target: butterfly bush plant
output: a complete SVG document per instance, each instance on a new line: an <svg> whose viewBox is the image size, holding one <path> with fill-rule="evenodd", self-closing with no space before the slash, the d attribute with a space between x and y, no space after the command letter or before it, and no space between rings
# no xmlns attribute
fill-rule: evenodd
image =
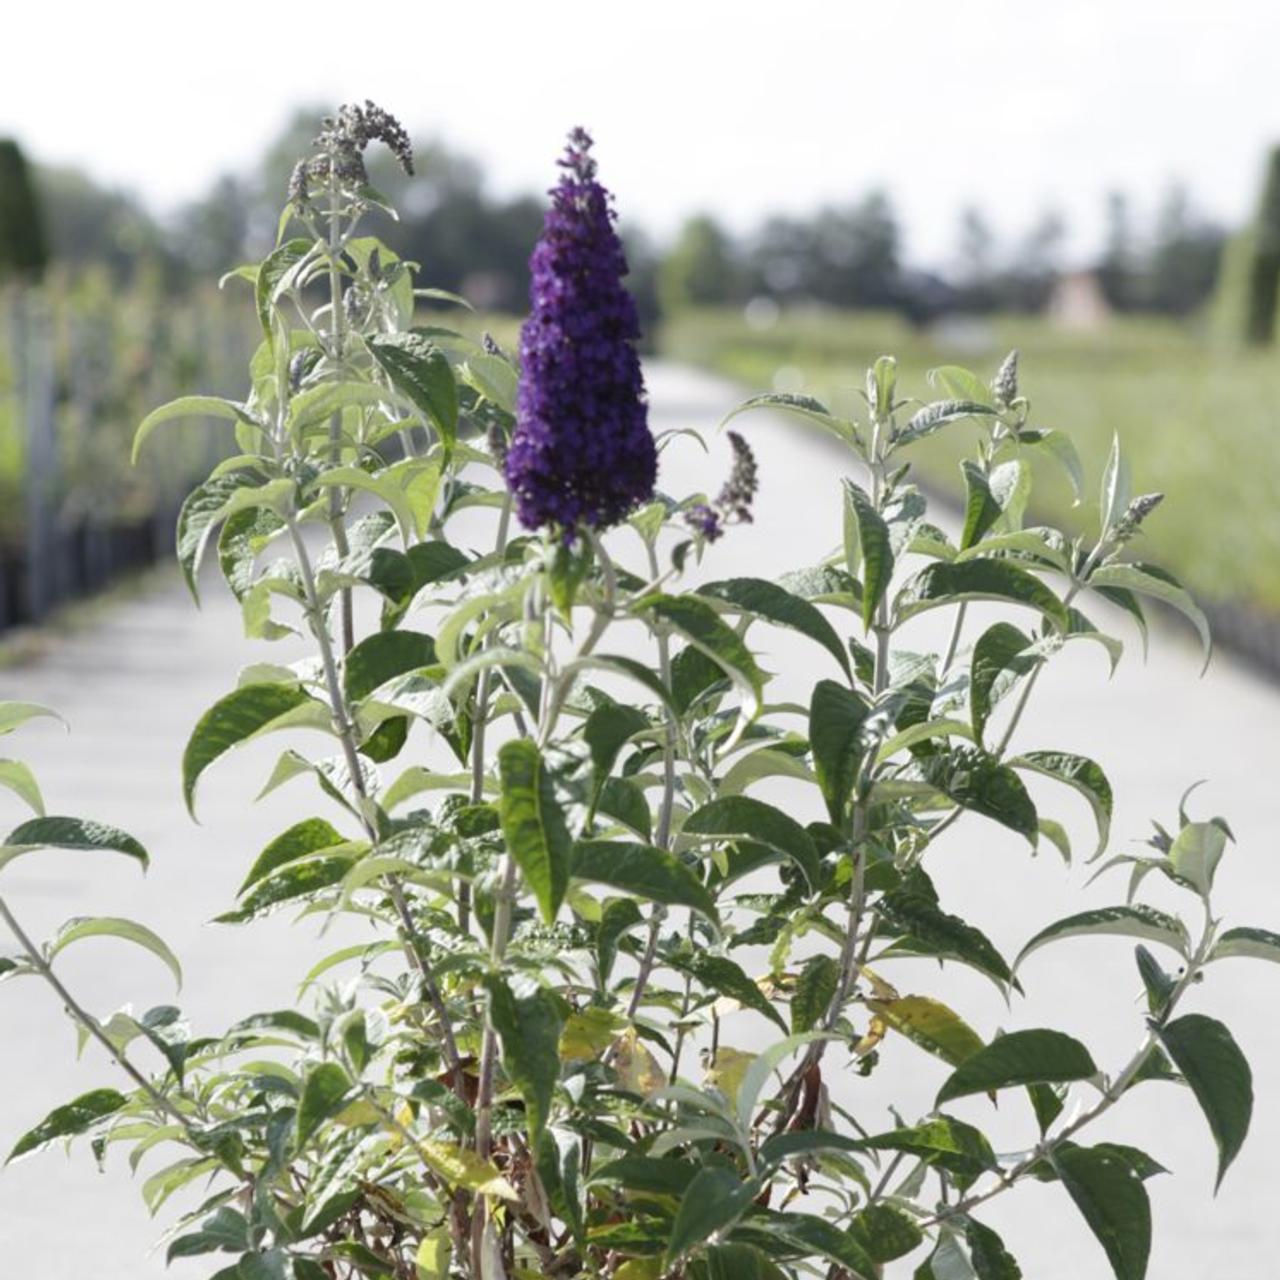
<svg viewBox="0 0 1280 1280"><path fill-rule="evenodd" d="M137 439L182 416L225 418L237 444L183 507L177 553L193 592L202 560L215 559L250 634L287 655L246 668L196 724L181 759L185 800L228 750L263 735L308 728L263 782L313 796L318 810L244 857L244 885L217 918L229 930L284 910L311 936L333 923L348 941L305 972L301 1003L194 1033L176 1007L102 1015L81 1006L59 977L59 954L84 936L117 935L177 964L157 934L131 921L79 918L42 944L0 903L18 947L2 971L40 977L113 1063L112 1082L60 1107L16 1143L15 1155L83 1134L100 1160L128 1147L152 1211L179 1191L167 1256L204 1259L218 1280L531 1280L745 1280L1010 1279L1023 1273L987 1219L987 1205L1033 1180L1060 1184L1121 1280L1145 1275L1152 1231L1145 1181L1162 1169L1138 1147L1094 1140L1091 1123L1152 1082L1177 1081L1204 1113L1225 1174L1250 1124L1251 1073L1226 1026L1189 1006L1206 971L1228 956L1280 957L1280 936L1222 926L1211 893L1230 829L1186 815L1134 857L1119 905L1068 915L1031 936L1021 955L1078 934L1136 936L1134 1052L1113 1063L1019 1007L1035 998L980 928L947 910L929 874L934 843L957 822L994 823L1071 855L1064 829L1032 804L1026 776L1052 779L1085 796L1106 847L1113 794L1097 762L1062 750L1013 748L1042 670L1068 644L1120 647L1084 613L1099 597L1142 623L1149 598L1202 617L1170 575L1130 555L1155 496L1131 498L1118 450L1107 465L1099 523L1081 535L1025 524L1036 455L1080 473L1069 440L1034 425L1012 355L989 384L956 367L932 375L944 398L920 404L901 393L891 358L870 369L856 420L802 397L761 396L738 408L798 415L844 445L848 475L831 483L831 554L776 581L713 574L762 481L744 437L732 433L728 481L680 499L655 488L662 440L651 435L623 255L585 133L573 132L532 261L532 305L515 358L416 314L461 300L415 285L415 269L362 229L386 202L369 185L362 154L377 141L412 168L405 132L372 104L341 110L294 173L276 249L230 283L247 286L263 330L243 401L187 397L151 413ZM935 525L908 469L914 444L962 419L980 425L958 528ZM929 994L920 956L978 970L1014 1002L1022 1029L1000 1034ZM775 701L753 645L770 628L792 631L828 669L802 702ZM97 823L37 815L10 833L0 863L43 845L146 854L128 835ZM931 1082L924 1111L859 1105L859 1091L887 1072ZM898 633L917 614L951 615L944 652L907 652ZM980 1127L998 1097L1023 1129L1016 1151L997 1148ZM1184 891L1185 919L1139 901L1151 873ZM7 763L1 781L40 810L29 772ZM998 602L1012 620L976 625L973 602ZM38 711L10 704L2 728Z"/></svg>

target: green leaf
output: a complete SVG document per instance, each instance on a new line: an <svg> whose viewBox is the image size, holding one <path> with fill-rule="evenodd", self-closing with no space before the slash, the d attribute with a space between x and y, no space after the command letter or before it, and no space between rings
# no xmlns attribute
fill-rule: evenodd
<svg viewBox="0 0 1280 1280"><path fill-rule="evenodd" d="M361 700L395 677L420 668L432 666L436 661L435 643L431 636L416 631L399 629L394 631L374 632L358 643L346 656L343 673L343 681L347 697L355 702Z"/></svg>
<svg viewBox="0 0 1280 1280"><path fill-rule="evenodd" d="M177 556L185 581L193 599L199 602L197 580L205 549L214 528L225 515L228 501L238 490L255 487L262 482L258 474L237 471L210 479L195 487L185 499L179 512L176 529L176 544ZM253 518L250 513L254 508L243 508L241 514Z"/></svg>
<svg viewBox="0 0 1280 1280"><path fill-rule="evenodd" d="M836 992L839 980L839 965L832 957L819 954L806 961L798 977L791 999L791 1028L793 1033L798 1034L812 1030L824 1016Z"/></svg>
<svg viewBox="0 0 1280 1280"><path fill-rule="evenodd" d="M967 460L960 463L966 489L965 517L959 544L960 550L966 550L978 543L1002 515L1002 507L993 494L986 474L977 463Z"/></svg>
<svg viewBox="0 0 1280 1280"><path fill-rule="evenodd" d="M1009 767L984 752L966 749L954 749L944 754L940 753L922 763L925 780L959 805L990 818L1021 834L1035 846L1040 829L1036 809L1018 775Z"/></svg>
<svg viewBox="0 0 1280 1280"><path fill-rule="evenodd" d="M833 681L821 680L814 686L809 713L809 736L818 783L832 821L838 825L842 823L852 797L865 747L862 732L869 709L863 699L853 691Z"/></svg>
<svg viewBox="0 0 1280 1280"><path fill-rule="evenodd" d="M673 968L689 974L705 986L770 1019L785 1033L788 1027L772 1004L752 979L732 960L703 951L683 951L667 956L667 961Z"/></svg>
<svg viewBox="0 0 1280 1280"><path fill-rule="evenodd" d="M1120 589L1144 595L1158 600L1182 613L1195 627L1202 645L1206 669L1212 654L1212 640L1208 622L1203 612L1178 580L1164 570L1152 565L1133 563L1104 565L1094 571L1089 580L1089 586L1095 588Z"/></svg>
<svg viewBox="0 0 1280 1280"><path fill-rule="evenodd" d="M1029 441L1023 436L1024 441L1034 447L1042 448L1056 459L1066 474L1071 485L1075 502L1079 503L1084 494L1085 480L1084 469L1077 449L1070 436L1058 429L1043 430L1036 438Z"/></svg>
<svg viewBox="0 0 1280 1280"><path fill-rule="evenodd" d="M13 830L0 848L0 868L22 854L37 848L55 848L73 850L100 850L118 852L136 860L145 868L149 862L148 854L141 844L132 837L117 828L89 820L62 816L41 816L29 820Z"/></svg>
<svg viewBox="0 0 1280 1280"><path fill-rule="evenodd" d="M314 699L297 685L273 683L255 683L242 686L216 703L199 720L185 749L182 765L184 799L193 818L196 783L204 770L232 747L269 728L271 724Z"/></svg>
<svg viewBox="0 0 1280 1280"><path fill-rule="evenodd" d="M46 717L56 719L65 724L58 713L40 704L15 701L0 701L0 735L9 733L30 719Z"/></svg>
<svg viewBox="0 0 1280 1280"><path fill-rule="evenodd" d="M1190 822L1183 826L1168 852L1169 863L1173 873L1207 899L1211 891L1217 867L1225 851L1227 832L1216 822Z"/></svg>
<svg viewBox="0 0 1280 1280"><path fill-rule="evenodd" d="M1150 1251L1151 1237L1151 1220L1149 1200L1140 1176L1127 1161L1116 1155L1097 1148L1071 1147L1056 1151L1053 1160L1063 1184L1105 1251L1117 1280L1144 1280Z"/></svg>
<svg viewBox="0 0 1280 1280"><path fill-rule="evenodd" d="M432 421L446 446L451 449L456 441L458 414L457 384L447 357L433 342L421 335L410 332L378 335L365 339L368 349L394 387L403 394Z"/></svg>
<svg viewBox="0 0 1280 1280"><path fill-rule="evenodd" d="M893 436L895 446L908 444L932 434L948 423L972 416L991 416L996 412L990 405L978 400L942 400L925 405Z"/></svg>
<svg viewBox="0 0 1280 1280"><path fill-rule="evenodd" d="M802 1247L807 1253L819 1255L843 1268L859 1280L876 1280L879 1273L874 1262L857 1238L852 1232L842 1231L823 1218L804 1213L789 1212L770 1215L769 1230L788 1242Z"/></svg>
<svg viewBox="0 0 1280 1280"><path fill-rule="evenodd" d="M536 1146L550 1118L552 1099L560 1071L559 1044L562 1022L559 1002L549 991L537 986L529 994L517 996L502 978L490 976L485 983L489 996L489 1013L501 1041L504 1070L523 1098L531 1148Z"/></svg>
<svg viewBox="0 0 1280 1280"><path fill-rule="evenodd" d="M572 844L563 813L557 803L552 781L536 745L527 738L504 743L499 752L499 768L502 790L499 807L503 833L507 846L535 897L546 923L553 923L568 887L573 859Z"/></svg>
<svg viewBox="0 0 1280 1280"><path fill-rule="evenodd" d="M173 975L178 988L182 987L182 970L178 959L160 936L145 926L127 919L111 917L76 917L67 921L60 929L48 952L48 959L52 960L74 942L91 937L116 937L132 942L156 955L168 968Z"/></svg>
<svg viewBox="0 0 1280 1280"><path fill-rule="evenodd" d="M1093 858L1099 857L1105 851L1109 838L1113 807L1113 794L1109 781L1100 766L1087 757L1063 752L1036 751L1026 753L1009 761L1010 768L1027 770L1058 781L1076 790L1088 803L1092 811L1098 834L1098 843Z"/></svg>
<svg viewBox="0 0 1280 1280"><path fill-rule="evenodd" d="M670 853L653 846L641 843L590 840L577 842L573 849L572 874L574 878L607 885L652 902L691 907L715 923L719 923L715 901L690 868Z"/></svg>
<svg viewBox="0 0 1280 1280"><path fill-rule="evenodd" d="M593 796L597 796L611 772L625 744L634 736L650 728L649 717L636 709L610 700L594 708L584 723L582 734L591 754Z"/></svg>
<svg viewBox="0 0 1280 1280"><path fill-rule="evenodd" d="M917 1248L924 1240L923 1234L913 1219L900 1209L882 1202L870 1205L856 1214L850 1225L850 1232L868 1256L876 1263L885 1263L896 1260Z"/></svg>
<svg viewBox="0 0 1280 1280"><path fill-rule="evenodd" d="M245 424L259 431L263 430L242 404L222 398L210 396L186 396L174 400L152 411L138 427L133 444L131 461L135 464L145 443L157 426L172 420L191 417L212 417Z"/></svg>
<svg viewBox="0 0 1280 1280"><path fill-rule="evenodd" d="M243 1214L228 1206L223 1206L201 1223L198 1231L175 1239L170 1245L166 1253L166 1262L171 1263L173 1259L200 1256L219 1251L240 1252L248 1248L249 1240L248 1224Z"/></svg>
<svg viewBox="0 0 1280 1280"><path fill-rule="evenodd" d="M1253 1103L1252 1074L1247 1061L1228 1030L1221 1022L1201 1014L1187 1014L1158 1029L1161 1042L1195 1094L1211 1130L1219 1153L1219 1161L1215 1190L1219 1188L1226 1171L1241 1149L1249 1129Z"/></svg>
<svg viewBox="0 0 1280 1280"><path fill-rule="evenodd" d="M741 1182L737 1176L723 1167L709 1166L700 1170L691 1181L678 1207L666 1247L664 1269L669 1268L687 1253L731 1225L748 1209L758 1192L754 1184Z"/></svg>
<svg viewBox="0 0 1280 1280"><path fill-rule="evenodd" d="M722 422L722 426L744 412L759 409L788 413L822 429L847 445L856 445L857 433L852 423L836 417L819 401L809 396L790 393L770 393L752 397L734 409Z"/></svg>
<svg viewBox="0 0 1280 1280"><path fill-rule="evenodd" d="M1235 927L1221 934L1208 957L1209 961L1238 957L1259 959L1280 963L1280 934L1253 927Z"/></svg>
<svg viewBox="0 0 1280 1280"><path fill-rule="evenodd" d="M893 1029L927 1051L954 1065L962 1064L982 1050L983 1042L974 1030L947 1006L929 997L910 995L889 1000L867 1000L868 1009Z"/></svg>
<svg viewBox="0 0 1280 1280"><path fill-rule="evenodd" d="M19 797L38 815L44 816L44 802L39 786L33 773L24 762L13 760L0 760L0 786L9 790Z"/></svg>
<svg viewBox="0 0 1280 1280"><path fill-rule="evenodd" d="M862 1145L869 1150L901 1152L946 1170L963 1186L968 1186L981 1175L997 1168L997 1159L989 1141L977 1128L948 1115L942 1114L913 1126L907 1126L862 1140Z"/></svg>
<svg viewBox="0 0 1280 1280"><path fill-rule="evenodd" d="M959 1097L1039 1082L1059 1083L1088 1079L1097 1075L1098 1070L1086 1048L1078 1041L1060 1032L1046 1029L1014 1031L1000 1037L965 1060L944 1083L937 1096L937 1105Z"/></svg>
<svg viewBox="0 0 1280 1280"><path fill-rule="evenodd" d="M938 561L928 565L906 583L897 599L897 619L899 623L925 610L966 601L992 601L1026 606L1039 611L1062 633L1069 629L1067 610L1052 590L1031 573L1006 560L976 558L952 563Z"/></svg>
<svg viewBox="0 0 1280 1280"><path fill-rule="evenodd" d="M966 1249L953 1228L944 1227L932 1252L913 1274L913 1280L976 1280L976 1276Z"/></svg>
<svg viewBox="0 0 1280 1280"><path fill-rule="evenodd" d="M721 601L753 616L800 633L815 641L829 652L848 677L852 678L848 656L836 631L816 606L776 584L762 579L745 577L714 582L698 587L696 595Z"/></svg>
<svg viewBox="0 0 1280 1280"><path fill-rule="evenodd" d="M1009 966L985 934L959 917L945 912L925 893L913 891L908 883L883 895L878 904L878 913L889 927L909 936L908 951L952 959L970 965L995 980L1003 989L1015 983Z"/></svg>
<svg viewBox="0 0 1280 1280"><path fill-rule="evenodd" d="M970 1259L979 1280L1021 1280L1022 1270L1007 1249L998 1234L990 1228L970 1218L965 1223L965 1234L970 1253Z"/></svg>
<svg viewBox="0 0 1280 1280"><path fill-rule="evenodd" d="M1164 943L1185 957L1188 945L1187 931L1180 920L1148 906L1137 904L1093 909L1064 918L1048 926L1032 937L1015 958L1014 969L1019 968L1026 957L1048 943L1065 938L1098 935L1133 937Z"/></svg>
<svg viewBox="0 0 1280 1280"><path fill-rule="evenodd" d="M275 347L274 308L283 284L298 265L311 254L315 246L312 240L300 237L291 239L277 246L262 262L257 270L255 280L255 301L259 320L268 346Z"/></svg>
<svg viewBox="0 0 1280 1280"><path fill-rule="evenodd" d="M54 1109L42 1122L19 1139L7 1159L7 1164L60 1138L80 1135L91 1129L100 1121L124 1108L129 1100L116 1090L105 1088L87 1092L69 1103Z"/></svg>
<svg viewBox="0 0 1280 1280"><path fill-rule="evenodd" d="M750 712L753 716L761 698L765 678L744 640L720 618L713 608L692 596L653 595L640 602L640 607L648 609L655 617L666 623L717 664L748 696Z"/></svg>
<svg viewBox="0 0 1280 1280"><path fill-rule="evenodd" d="M237 892L237 896L242 896L254 885L287 863L322 850L345 846L345 838L327 821L316 817L298 822L269 842L258 856Z"/></svg>
<svg viewBox="0 0 1280 1280"><path fill-rule="evenodd" d="M863 567L863 595L861 605L861 615L864 628L869 630L877 609L890 584L894 568L894 559L888 527L866 493L852 481L844 480L845 495L857 527ZM849 565L849 570L852 574L857 566Z"/></svg>
<svg viewBox="0 0 1280 1280"><path fill-rule="evenodd" d="M339 1113L347 1104L351 1083L345 1071L337 1063L328 1062L315 1065L306 1075L297 1111L295 1137L298 1147L302 1148L323 1123Z"/></svg>
<svg viewBox="0 0 1280 1280"><path fill-rule="evenodd" d="M708 1247L697 1258L690 1260L683 1274L686 1280L788 1280L787 1274L772 1261L761 1249L749 1244L732 1242ZM634 1259L615 1272L615 1280L658 1280L659 1270L640 1270L650 1259Z"/></svg>
<svg viewBox="0 0 1280 1280"><path fill-rule="evenodd" d="M1103 536L1111 532L1117 521L1124 515L1130 500L1130 470L1128 461L1121 451L1119 435L1115 433L1102 478L1100 500L1100 523Z"/></svg>
<svg viewBox="0 0 1280 1280"><path fill-rule="evenodd" d="M243 897L238 908L215 917L215 923L240 924L255 918L285 902L315 895L342 882L351 870L360 845L337 846L342 852L300 858L283 865L257 881Z"/></svg>
<svg viewBox="0 0 1280 1280"><path fill-rule="evenodd" d="M682 836L706 836L748 839L767 846L794 861L801 869L812 888L817 888L821 877L821 866L818 851L809 833L787 814L772 806L751 797L729 796L715 800L692 813L682 827Z"/></svg>
<svg viewBox="0 0 1280 1280"><path fill-rule="evenodd" d="M999 622L987 629L974 645L970 668L970 712L975 739L982 744L987 722L996 704L998 694L1012 684L1016 678L1028 674L1036 664L1034 656L1025 653L1033 642L1022 631L1008 623Z"/></svg>

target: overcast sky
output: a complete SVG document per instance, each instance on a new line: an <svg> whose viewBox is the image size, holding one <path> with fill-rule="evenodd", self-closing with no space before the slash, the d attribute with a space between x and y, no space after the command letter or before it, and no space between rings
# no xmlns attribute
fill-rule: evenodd
<svg viewBox="0 0 1280 1280"><path fill-rule="evenodd" d="M610 0L400 0L180 3L175 0L48 0L6 5L0 125L43 161L81 165L101 180L132 189L161 211L202 192L218 174L248 165L299 104L372 97L400 116L418 140L434 134L480 159L499 192L547 187L564 130L581 121L595 132L602 173L625 216L666 234L690 211L710 209L741 229L770 209L800 211L885 186L898 204L914 260L944 263L955 244L958 209L977 202L1002 233L1013 237L1049 205L1065 211L1077 253L1097 240L1105 191L1122 186L1148 211L1171 178L1185 178L1204 210L1224 221L1239 221L1255 198L1264 148L1280 139L1280 5L1271 0Z"/></svg>

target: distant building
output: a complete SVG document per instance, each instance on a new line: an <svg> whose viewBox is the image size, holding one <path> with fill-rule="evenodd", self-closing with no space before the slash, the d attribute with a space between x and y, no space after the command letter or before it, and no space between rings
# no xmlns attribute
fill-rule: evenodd
<svg viewBox="0 0 1280 1280"><path fill-rule="evenodd" d="M1063 328L1077 330L1094 330L1105 326L1111 318L1113 311L1105 296L1098 273L1091 271L1077 271L1063 274L1055 282L1050 292L1046 313L1052 322Z"/></svg>

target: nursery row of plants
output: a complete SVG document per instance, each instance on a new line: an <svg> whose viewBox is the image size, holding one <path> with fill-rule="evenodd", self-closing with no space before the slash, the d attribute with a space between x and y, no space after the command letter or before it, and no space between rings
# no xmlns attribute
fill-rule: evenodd
<svg viewBox="0 0 1280 1280"><path fill-rule="evenodd" d="M1068 332L1047 320L1024 316L989 319L969 325L917 331L892 314L788 310L764 325L751 325L738 308L679 314L663 330L663 351L723 373L751 386L812 394L837 413L849 412L858 397L859 369L887 349L899 354L904 376L923 381L928 370L950 364L985 364L1016 345L1036 374L1030 412L1036 425L1062 429L1074 440L1090 478L1100 475L1114 431L1122 432L1135 469L1148 487L1179 496L1176 511L1155 513L1145 530L1147 550L1175 570L1204 601L1235 602L1280 617L1280 521L1275 515L1274 477L1280 465L1280 435L1276 429L1276 405L1280 403L1280 362L1267 350L1225 348L1180 322L1117 315L1096 331ZM915 467L938 491L962 494L959 463L973 443L973 430L964 428L923 442ZM1066 478L1042 467L1035 514L1056 521L1070 518L1075 495Z"/></svg>
<svg viewBox="0 0 1280 1280"><path fill-rule="evenodd" d="M38 617L59 601L103 586L113 576L155 558L171 547L173 520L192 479L226 449L223 441L199 428L182 440L168 442L136 468L129 464L129 440L147 406L195 385L228 390L252 343L252 330L214 283L179 298L145 278L122 290L104 272L88 271L52 277L40 286L13 286L0 293L0 627Z"/></svg>

